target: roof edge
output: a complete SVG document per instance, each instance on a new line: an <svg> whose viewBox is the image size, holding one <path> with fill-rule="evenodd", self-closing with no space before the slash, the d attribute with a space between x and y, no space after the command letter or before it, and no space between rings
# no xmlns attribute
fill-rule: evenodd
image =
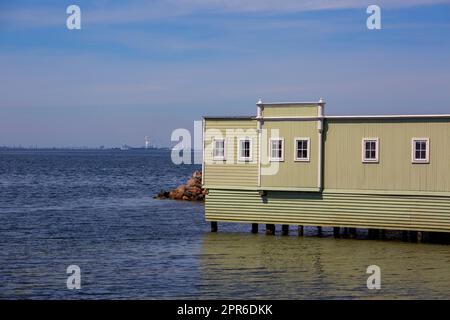
<svg viewBox="0 0 450 320"><path fill-rule="evenodd" d="M257 118L254 116L202 116L203 119L208 120L254 120Z"/></svg>

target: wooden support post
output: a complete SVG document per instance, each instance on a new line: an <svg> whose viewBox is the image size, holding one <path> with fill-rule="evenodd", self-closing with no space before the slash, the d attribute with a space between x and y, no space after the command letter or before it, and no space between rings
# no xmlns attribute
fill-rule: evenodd
<svg viewBox="0 0 450 320"><path fill-rule="evenodd" d="M379 229L368 229L368 233L369 239L378 239L380 235L379 234Z"/></svg>
<svg viewBox="0 0 450 320"><path fill-rule="evenodd" d="M356 228L349 228L349 231L351 238L356 238L357 234L357 232Z"/></svg>
<svg viewBox="0 0 450 320"><path fill-rule="evenodd" d="M251 233L255 234L258 233L258 224L256 223L252 223Z"/></svg>
<svg viewBox="0 0 450 320"><path fill-rule="evenodd" d="M275 225L273 224L266 224L266 235L274 235L275 233Z"/></svg>
<svg viewBox="0 0 450 320"><path fill-rule="evenodd" d="M374 239L379 239L380 237L380 230L378 229L373 229L373 233Z"/></svg>
<svg viewBox="0 0 450 320"><path fill-rule="evenodd" d="M211 224L211 232L217 232L218 230L218 223L216 221L212 221Z"/></svg>
<svg viewBox="0 0 450 320"><path fill-rule="evenodd" d="M386 230L382 229L380 232L380 238L383 240L387 239L386 238Z"/></svg>
<svg viewBox="0 0 450 320"><path fill-rule="evenodd" d="M289 233L289 225L282 225L282 234L283 236L287 236Z"/></svg>
<svg viewBox="0 0 450 320"><path fill-rule="evenodd" d="M317 226L318 237L319 236L323 235L322 234L322 227L321 226Z"/></svg>
<svg viewBox="0 0 450 320"><path fill-rule="evenodd" d="M417 232L415 231L410 231L409 233L410 241L413 242L417 242Z"/></svg>
<svg viewBox="0 0 450 320"><path fill-rule="evenodd" d="M417 233L417 242L419 243L423 243L424 241L424 237L423 232L419 231Z"/></svg>
<svg viewBox="0 0 450 320"><path fill-rule="evenodd" d="M304 226L302 225L298 225L298 236L303 236L304 234Z"/></svg>
<svg viewBox="0 0 450 320"><path fill-rule="evenodd" d="M340 236L340 227L334 227L333 230L334 237L337 238Z"/></svg>

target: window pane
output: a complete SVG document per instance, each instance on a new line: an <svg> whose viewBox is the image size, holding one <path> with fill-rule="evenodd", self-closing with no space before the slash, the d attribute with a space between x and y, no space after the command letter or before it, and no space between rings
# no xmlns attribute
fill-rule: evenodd
<svg viewBox="0 0 450 320"><path fill-rule="evenodd" d="M418 141L416 141L415 146L416 146L416 150L420 150L420 142Z"/></svg>
<svg viewBox="0 0 450 320"><path fill-rule="evenodd" d="M271 140L271 158L274 159L280 159L282 158L282 154L283 142L281 139L273 139L275 140Z"/></svg>
<svg viewBox="0 0 450 320"><path fill-rule="evenodd" d="M415 157L415 159L422 160L426 160L427 158L427 141L423 141L418 140L420 141L415 141L414 145L415 147L414 153Z"/></svg>
<svg viewBox="0 0 450 320"><path fill-rule="evenodd" d="M365 149L363 150L364 154L364 159L369 160L376 160L377 146L377 141L373 140L368 140L364 142L364 147Z"/></svg>
<svg viewBox="0 0 450 320"><path fill-rule="evenodd" d="M296 151L297 159L307 159L308 157L308 140L297 140L296 145L297 149Z"/></svg>
<svg viewBox="0 0 450 320"><path fill-rule="evenodd" d="M245 158L249 158L250 156L250 141L248 140L244 140L244 156Z"/></svg>
<svg viewBox="0 0 450 320"><path fill-rule="evenodd" d="M215 144L214 155L216 157L224 157L224 140L215 140Z"/></svg>
<svg viewBox="0 0 450 320"><path fill-rule="evenodd" d="M272 150L273 150L277 148L277 144L275 143L278 141L272 140L271 142L271 146Z"/></svg>
<svg viewBox="0 0 450 320"><path fill-rule="evenodd" d="M272 158L276 158L277 154L277 150L273 148L271 152L271 156Z"/></svg>

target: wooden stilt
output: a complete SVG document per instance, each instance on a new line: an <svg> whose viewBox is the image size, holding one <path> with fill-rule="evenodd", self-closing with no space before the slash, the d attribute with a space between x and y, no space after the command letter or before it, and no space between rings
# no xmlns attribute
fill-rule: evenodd
<svg viewBox="0 0 450 320"><path fill-rule="evenodd" d="M349 233L351 237L352 238L356 238L357 234L357 232L356 228L349 228Z"/></svg>
<svg viewBox="0 0 450 320"><path fill-rule="evenodd" d="M379 229L369 229L368 232L369 239L375 240L373 239L378 239L380 235Z"/></svg>
<svg viewBox="0 0 450 320"><path fill-rule="evenodd" d="M333 230L334 237L337 238L340 236L340 227L334 227Z"/></svg>
<svg viewBox="0 0 450 320"><path fill-rule="evenodd" d="M424 241L424 236L423 232L419 231L418 233L417 231L417 242L419 243L423 243Z"/></svg>
<svg viewBox="0 0 450 320"><path fill-rule="evenodd" d="M348 228L343 228L343 233L344 237L348 237Z"/></svg>
<svg viewBox="0 0 450 320"><path fill-rule="evenodd" d="M287 236L289 233L289 225L282 225L282 235Z"/></svg>
<svg viewBox="0 0 450 320"><path fill-rule="evenodd" d="M304 226L302 225L298 225L298 234L299 236L303 236L304 234Z"/></svg>
<svg viewBox="0 0 450 320"><path fill-rule="evenodd" d="M410 231L409 233L409 237L411 242L417 242L417 232L415 231Z"/></svg>
<svg viewBox="0 0 450 320"><path fill-rule="evenodd" d="M380 237L380 230L378 229L373 229L373 235L374 239L379 239Z"/></svg>
<svg viewBox="0 0 450 320"><path fill-rule="evenodd" d="M252 224L251 233L255 234L258 233L258 224L256 223L254 223Z"/></svg>
<svg viewBox="0 0 450 320"><path fill-rule="evenodd" d="M211 232L217 232L218 230L218 223L216 221L212 221L211 224Z"/></svg>
<svg viewBox="0 0 450 320"><path fill-rule="evenodd" d="M317 226L317 231L319 236L323 235L322 234L322 227L321 226Z"/></svg>
<svg viewBox="0 0 450 320"><path fill-rule="evenodd" d="M386 238L386 230L382 229L380 232L380 238L383 240L387 239Z"/></svg>
<svg viewBox="0 0 450 320"><path fill-rule="evenodd" d="M275 233L275 225L273 224L266 224L266 235L274 235Z"/></svg>

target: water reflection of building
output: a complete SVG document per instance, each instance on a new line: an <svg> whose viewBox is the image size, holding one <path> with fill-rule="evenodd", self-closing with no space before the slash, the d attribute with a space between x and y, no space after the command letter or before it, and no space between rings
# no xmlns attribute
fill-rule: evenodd
<svg viewBox="0 0 450 320"><path fill-rule="evenodd" d="M450 280L447 263L450 255L445 246L433 246L427 245L415 246L413 250L408 250L412 244L400 242L391 242L388 246L382 241L354 241L346 239L307 237L269 237L244 233L207 233L203 235L200 256L200 272L199 295L211 298L272 299L312 299L357 298L371 299L386 298L440 298L450 297L450 290L447 285ZM379 265L382 273L382 290L368 290L366 284L368 276L366 272L368 265Z"/></svg>

